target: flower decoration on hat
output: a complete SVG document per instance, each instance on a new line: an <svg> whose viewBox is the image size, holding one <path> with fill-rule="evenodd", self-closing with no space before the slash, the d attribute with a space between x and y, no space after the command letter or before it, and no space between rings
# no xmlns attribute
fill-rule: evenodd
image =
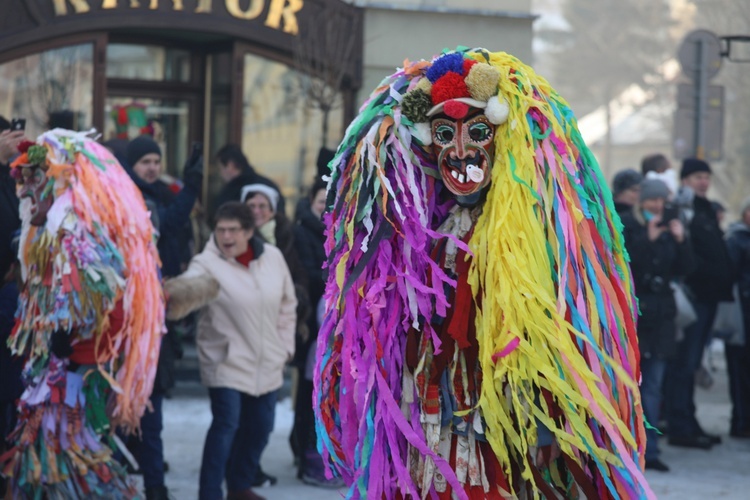
<svg viewBox="0 0 750 500"><path fill-rule="evenodd" d="M405 94L401 104L404 116L414 123L415 137L424 145L430 145L432 141L430 136L428 122L432 116L442 113L453 119L464 118L471 108L484 109L484 113L492 124L499 125L507 120L509 109L508 102L498 94L498 86L501 75L499 69L489 64L480 62L461 52L450 52L437 57L428 68L414 88Z"/></svg>
<svg viewBox="0 0 750 500"><path fill-rule="evenodd" d="M14 160L11 165L12 168L34 166L42 166L45 162L47 153L47 149L43 146L27 140L20 143L17 148L21 155Z"/></svg>

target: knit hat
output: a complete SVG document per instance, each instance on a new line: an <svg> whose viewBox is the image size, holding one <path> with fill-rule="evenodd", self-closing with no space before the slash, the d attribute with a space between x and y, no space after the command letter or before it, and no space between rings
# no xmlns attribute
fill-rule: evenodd
<svg viewBox="0 0 750 500"><path fill-rule="evenodd" d="M614 176L613 183L613 195L617 195L641 183L643 177L641 173L633 169L626 169L619 172Z"/></svg>
<svg viewBox="0 0 750 500"><path fill-rule="evenodd" d="M683 160L682 166L680 174L680 179L684 179L694 173L701 172L706 172L710 174L713 173L708 163L703 160L692 158L687 159Z"/></svg>
<svg viewBox="0 0 750 500"><path fill-rule="evenodd" d="M276 212L279 198L279 193L272 187L262 184L251 184L243 187L241 194L241 199L244 204L249 196L259 193L262 194L269 200L273 212Z"/></svg>
<svg viewBox="0 0 750 500"><path fill-rule="evenodd" d="M146 155L153 153L157 154L161 157L163 155L159 146L150 136L142 135L132 140L127 147L127 160L130 166L132 167L142 158Z"/></svg>
<svg viewBox="0 0 750 500"><path fill-rule="evenodd" d="M750 196L747 196L742 202L740 206L740 210L739 213L741 217L743 216L746 211L750 210Z"/></svg>
<svg viewBox="0 0 750 500"><path fill-rule="evenodd" d="M656 179L644 179L640 185L640 200L643 201L643 200L659 198L668 199L670 194L669 188L663 181Z"/></svg>

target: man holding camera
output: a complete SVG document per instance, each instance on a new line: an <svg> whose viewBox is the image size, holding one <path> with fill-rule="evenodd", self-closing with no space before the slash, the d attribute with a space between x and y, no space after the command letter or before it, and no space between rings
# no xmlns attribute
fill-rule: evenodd
<svg viewBox="0 0 750 500"><path fill-rule="evenodd" d="M683 160L680 176L682 187L678 197L689 222L690 241L695 258L694 270L686 276L685 283L698 320L684 329L684 338L678 345L677 357L669 365L667 375L666 406L670 444L674 446L707 449L721 442L721 437L708 434L702 429L697 420L694 399L695 374L700 366L702 355L715 319L718 303L722 301L731 301L733 280L732 265L715 210L707 196L711 181L711 169L707 162L692 158Z"/></svg>
<svg viewBox="0 0 750 500"><path fill-rule="evenodd" d="M640 201L631 211L621 214L626 247L631 258L631 267L640 313L637 330L641 360L642 379L640 388L644 412L648 421L656 426L659 420L663 380L668 362L676 353L676 304L670 283L676 278L683 276L691 270L693 257L691 248L686 236L684 227L672 205L666 205L670 192L665 183L657 179L644 179L640 185ZM659 460L658 435L655 429L647 429L646 468L666 472L670 468Z"/></svg>

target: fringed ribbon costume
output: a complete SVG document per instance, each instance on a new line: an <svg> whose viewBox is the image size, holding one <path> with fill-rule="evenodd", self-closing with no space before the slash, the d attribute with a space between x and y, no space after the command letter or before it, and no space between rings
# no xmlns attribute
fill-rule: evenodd
<svg viewBox="0 0 750 500"><path fill-rule="evenodd" d="M612 499L654 498L643 474L644 424L637 383L640 377L635 325L636 305L618 218L597 162L583 141L568 103L531 69L507 53L462 49L410 64L384 80L361 109L332 160L327 213L327 313L318 340L314 403L319 448L325 460L349 485L348 498L397 499L404 498L567 498Z"/></svg>
<svg viewBox="0 0 750 500"><path fill-rule="evenodd" d="M137 494L123 467L112 457L119 441L113 431L119 428L129 433L137 428L152 389L164 321L164 302L160 281L158 256L152 235L152 225L141 194L108 150L83 134L56 129L40 136L36 144L26 143L19 158L12 165L19 187L22 217L22 243L19 251L24 281L15 328L8 342L13 352L26 358L23 376L26 388L18 404L19 425L11 435L14 445L0 460L1 473L9 477L13 498L79 499L90 498L134 498Z"/></svg>

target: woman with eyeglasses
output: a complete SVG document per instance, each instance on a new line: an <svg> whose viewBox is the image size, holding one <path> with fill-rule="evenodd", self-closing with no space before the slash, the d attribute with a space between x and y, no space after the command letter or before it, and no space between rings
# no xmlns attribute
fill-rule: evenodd
<svg viewBox="0 0 750 500"><path fill-rule="evenodd" d="M213 419L206 438L201 468L199 498L203 500L223 499L221 483L226 477L229 500L252 500L263 499L251 489L259 467L261 455L268 442L273 426L277 396L283 382L283 368L292 359L295 349L296 299L292 279L281 252L258 236L250 208L241 202L228 202L216 211L213 235L203 252L194 257L185 273L165 286L169 296L168 315L173 318L185 315L197 306L206 304L198 323L197 345L202 383L208 387Z"/></svg>

